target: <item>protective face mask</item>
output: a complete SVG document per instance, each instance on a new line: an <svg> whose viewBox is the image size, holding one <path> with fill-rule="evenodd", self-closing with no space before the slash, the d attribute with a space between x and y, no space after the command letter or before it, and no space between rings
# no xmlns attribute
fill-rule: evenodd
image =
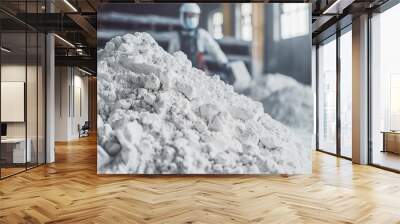
<svg viewBox="0 0 400 224"><path fill-rule="evenodd" d="M190 29L194 29L198 27L199 23L199 17L195 16L193 17L189 17L185 18L185 24L186 28Z"/></svg>

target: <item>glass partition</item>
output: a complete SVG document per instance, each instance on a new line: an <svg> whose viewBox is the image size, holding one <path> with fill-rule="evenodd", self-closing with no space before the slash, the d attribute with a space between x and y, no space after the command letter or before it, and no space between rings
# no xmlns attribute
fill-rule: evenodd
<svg viewBox="0 0 400 224"><path fill-rule="evenodd" d="M318 51L318 87L319 91L318 98L318 103L319 107L318 112L319 117L318 122L318 149L324 151L331 153L336 153L336 91L336 76L337 78L336 69L336 36L333 36L319 46Z"/></svg>
<svg viewBox="0 0 400 224"><path fill-rule="evenodd" d="M27 168L33 167L37 165L37 161L38 155L37 151L38 147L37 140L37 129L38 125L37 123L38 109L37 105L38 91L37 85L38 67L37 65L38 61L38 51L37 47L38 43L38 36L36 32L27 32L27 51L28 55L27 68L27 79L26 83L27 87L26 101L27 119L27 150L31 152L29 155L31 157L27 164Z"/></svg>
<svg viewBox="0 0 400 224"><path fill-rule="evenodd" d="M37 166L37 165L45 163L45 63L46 56L45 47L46 42L44 34L32 27L10 16L0 12L0 45L1 49L0 66L0 90L0 99L1 103L0 108L1 133L0 156L0 177L1 179ZM40 13L44 12L44 1L19 1L17 5L15 2L1 2L0 7L5 6L14 10L21 15L26 12L31 13Z"/></svg>
<svg viewBox="0 0 400 224"><path fill-rule="evenodd" d="M1 45L2 49L1 66L1 121L2 129L1 150L2 168L1 173L3 178L25 170L26 168L26 162L31 162L31 152L26 140L26 107L25 103L27 86L26 85L27 66L26 65L27 55L26 40L26 32L16 32L4 33L1 34Z"/></svg>
<svg viewBox="0 0 400 224"><path fill-rule="evenodd" d="M45 76L46 55L45 48L46 41L44 33L38 33L38 62L37 69L38 67L37 86L38 95L37 98L38 103L37 108L37 127L38 131L37 136L37 153L38 151L37 161L39 165L45 163L46 156L45 153L45 110L45 101L46 97L45 95L46 91L45 90L46 86L45 81L46 81Z"/></svg>

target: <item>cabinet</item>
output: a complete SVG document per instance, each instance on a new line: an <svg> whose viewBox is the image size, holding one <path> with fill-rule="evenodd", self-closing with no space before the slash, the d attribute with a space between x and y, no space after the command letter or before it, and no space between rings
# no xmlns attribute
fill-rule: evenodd
<svg viewBox="0 0 400 224"><path fill-rule="evenodd" d="M383 152L390 152L398 154L400 154L400 132L382 132L383 134Z"/></svg>

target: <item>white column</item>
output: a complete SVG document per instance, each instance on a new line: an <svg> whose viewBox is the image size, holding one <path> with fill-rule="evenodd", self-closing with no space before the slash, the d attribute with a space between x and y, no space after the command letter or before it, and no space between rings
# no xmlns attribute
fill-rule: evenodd
<svg viewBox="0 0 400 224"><path fill-rule="evenodd" d="M46 35L46 97L46 163L50 163L55 162L55 147L54 143L55 123L55 47L54 34L50 33ZM54 11L54 7L49 0L47 2L47 11L50 12Z"/></svg>
<svg viewBox="0 0 400 224"><path fill-rule="evenodd" d="M361 16L353 20L352 29L353 32L352 37L352 53L353 51L352 60L353 65L352 93L353 96L352 103L352 159L354 163L361 164L368 164L368 15L361 15Z"/></svg>
<svg viewBox="0 0 400 224"><path fill-rule="evenodd" d="M54 71L55 65L55 59L54 50L55 46L54 41L54 34L47 34L46 41L47 48L46 57L47 62L46 81L47 86L46 97L47 104L46 111L46 144L47 146L46 151L47 159L46 163L51 163L55 161L54 135L55 131L55 69Z"/></svg>

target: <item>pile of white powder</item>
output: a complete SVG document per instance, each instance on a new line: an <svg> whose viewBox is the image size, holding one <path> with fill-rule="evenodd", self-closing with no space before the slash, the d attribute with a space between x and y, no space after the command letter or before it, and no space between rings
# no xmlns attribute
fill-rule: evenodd
<svg viewBox="0 0 400 224"><path fill-rule="evenodd" d="M258 76L251 81L248 87L243 93L244 94L250 97L255 100L259 101L264 99L270 95L270 94L283 88L294 86L299 84L294 78L281 74L276 73L278 74L266 74L259 76Z"/></svg>
<svg viewBox="0 0 400 224"><path fill-rule="evenodd" d="M286 87L272 93L261 101L263 103L266 113L270 114L273 118L285 124L290 127L297 129L301 129L306 132L312 133L313 129L313 94L310 88L307 88L301 85L295 85L290 87Z"/></svg>
<svg viewBox="0 0 400 224"><path fill-rule="evenodd" d="M137 33L116 37L107 43L104 49L98 51L98 173L168 174L178 174L251 173L255 174L264 173L309 173L311 165L310 149L303 146L288 129L265 113L261 103L254 101L247 97L234 92L232 86L227 85L216 76L211 77L192 67L184 54L180 52L171 55L166 52L147 33Z"/></svg>
<svg viewBox="0 0 400 224"><path fill-rule="evenodd" d="M311 87L300 83L293 78L282 74L268 74L259 77L253 80L250 85L243 93L255 100L262 102L264 108L266 113L270 114L272 118L281 122L296 131L308 133L309 137L313 131L313 112L314 114L313 105L313 93Z"/></svg>

